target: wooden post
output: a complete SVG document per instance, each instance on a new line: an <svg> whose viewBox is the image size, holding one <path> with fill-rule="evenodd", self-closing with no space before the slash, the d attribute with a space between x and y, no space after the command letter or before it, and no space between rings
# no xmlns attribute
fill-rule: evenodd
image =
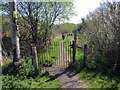
<svg viewBox="0 0 120 90"><path fill-rule="evenodd" d="M1 22L0 22L0 67L4 65L2 64L2 17L0 17L0 20ZM1 71L0 71L1 74ZM0 68L0 69L2 69ZM1 88L1 87L0 88Z"/></svg>
<svg viewBox="0 0 120 90"><path fill-rule="evenodd" d="M77 30L74 31L74 35L73 48L73 63L75 63L76 50L76 46L77 38Z"/></svg>
<svg viewBox="0 0 120 90"><path fill-rule="evenodd" d="M37 72L38 74L39 69L38 64L38 60L36 47L35 46L33 47L32 48L33 60L33 65L35 68L35 69Z"/></svg>
<svg viewBox="0 0 120 90"><path fill-rule="evenodd" d="M74 39L73 42L73 63L75 63L75 61L76 57L75 59L76 53L76 44Z"/></svg>
<svg viewBox="0 0 120 90"><path fill-rule="evenodd" d="M16 4L15 0L12 1L14 2L9 2L10 10L10 15L11 13L10 17L12 29L12 38L13 52L13 56L14 64L18 62L20 57L20 49L19 40L18 33L17 20L17 11Z"/></svg>
<svg viewBox="0 0 120 90"><path fill-rule="evenodd" d="M72 58L71 57L72 57L72 53L71 52L72 52L72 48L70 47L70 63ZM70 45L72 45L72 42L70 40Z"/></svg>
<svg viewBox="0 0 120 90"><path fill-rule="evenodd" d="M2 39L1 41L2 37L1 32L0 33L0 67L3 66L2 61L2 45L1 47Z"/></svg>
<svg viewBox="0 0 120 90"><path fill-rule="evenodd" d="M75 30L74 33L74 38L76 44L77 41L77 30Z"/></svg>
<svg viewBox="0 0 120 90"><path fill-rule="evenodd" d="M87 46L88 45L84 44L84 58L83 67L86 67L87 55Z"/></svg>
<svg viewBox="0 0 120 90"><path fill-rule="evenodd" d="M2 53L1 42L0 43L0 75L2 75L2 65L3 67L2 60ZM0 80L1 85L0 83L0 90L2 90L2 77Z"/></svg>

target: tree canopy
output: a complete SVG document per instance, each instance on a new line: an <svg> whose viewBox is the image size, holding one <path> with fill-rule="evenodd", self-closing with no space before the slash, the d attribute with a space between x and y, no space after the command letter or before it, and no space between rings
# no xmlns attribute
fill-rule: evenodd
<svg viewBox="0 0 120 90"><path fill-rule="evenodd" d="M52 27L54 24L55 23L59 21L57 20L64 21L70 18L70 16L74 14L73 9L74 7L72 2L20 2L20 4L19 2L17 6L18 8L18 13L19 11L18 15L19 15L21 19L18 21L22 21L21 24L22 26L27 27L28 30L29 28L30 34L32 34L33 41L37 42L37 38L39 38L43 40L44 41L46 41L51 38L50 37L52 33ZM41 36L42 34L42 38Z"/></svg>

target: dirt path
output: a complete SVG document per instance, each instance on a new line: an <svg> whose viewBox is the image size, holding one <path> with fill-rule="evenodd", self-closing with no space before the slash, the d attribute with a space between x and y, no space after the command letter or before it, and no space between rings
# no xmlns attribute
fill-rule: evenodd
<svg viewBox="0 0 120 90"><path fill-rule="evenodd" d="M55 40L62 37L60 36L62 35L58 35L53 38Z"/></svg>
<svg viewBox="0 0 120 90"><path fill-rule="evenodd" d="M60 64L52 65L54 66L50 67L48 71L52 74L56 76L56 79L57 77L60 81L62 85L62 88L87 88L81 80L76 76L75 75L75 74L68 69L67 70L67 65L64 64L66 64L66 60L67 56L65 55L67 55L64 47L62 43L62 40L60 43L60 51L61 53L59 57L60 57L57 63L61 63Z"/></svg>

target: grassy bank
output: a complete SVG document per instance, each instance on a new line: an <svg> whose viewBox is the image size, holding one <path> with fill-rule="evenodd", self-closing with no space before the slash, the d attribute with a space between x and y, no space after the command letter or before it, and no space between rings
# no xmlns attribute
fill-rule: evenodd
<svg viewBox="0 0 120 90"><path fill-rule="evenodd" d="M81 69L81 73L80 71L77 75L81 80L83 80L86 85L90 88L112 88L116 90L120 90L120 74L115 73L117 72L112 72L108 71L108 72L96 70L97 71L92 70L84 69L82 71Z"/></svg>
<svg viewBox="0 0 120 90"><path fill-rule="evenodd" d="M46 72L47 73L43 73L38 75L35 74L35 71L31 63L31 61L27 62L29 63L25 63L21 65L18 69L14 69L12 65L12 63L11 63L4 65L2 74L2 86L3 90L5 88L12 88L10 89L17 88L55 88L57 89L61 87L61 85L58 79L53 79L53 80L50 78L55 78L55 77Z"/></svg>
<svg viewBox="0 0 120 90"><path fill-rule="evenodd" d="M83 52L78 49L77 48L76 57L76 62L77 63L73 64L74 69L73 69L74 71L81 80L90 88L112 88L118 90L116 89L120 90L120 72L110 69L100 68L102 69L98 68L90 68L90 66L92 64L92 61L90 65L90 62L89 63L89 65L87 62L87 66L86 68L82 68L83 58ZM97 64L99 68L101 65L101 64ZM89 61L90 61L90 59L88 59Z"/></svg>

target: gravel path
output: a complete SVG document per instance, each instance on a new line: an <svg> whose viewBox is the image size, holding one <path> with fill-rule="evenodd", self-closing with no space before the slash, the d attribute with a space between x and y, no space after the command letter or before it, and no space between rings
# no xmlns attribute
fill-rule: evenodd
<svg viewBox="0 0 120 90"><path fill-rule="evenodd" d="M60 57L58 61L59 62L61 63L59 64L53 65L53 66L48 68L48 71L52 74L56 76L56 79L57 77L60 81L62 85L62 88L87 88L87 86L85 86L83 82L72 72L68 69L67 70L67 65L65 65L66 63L66 56L67 58L66 54L67 55L63 45L61 40L60 45L60 53L61 51ZM62 51L63 49L64 51L65 52Z"/></svg>

